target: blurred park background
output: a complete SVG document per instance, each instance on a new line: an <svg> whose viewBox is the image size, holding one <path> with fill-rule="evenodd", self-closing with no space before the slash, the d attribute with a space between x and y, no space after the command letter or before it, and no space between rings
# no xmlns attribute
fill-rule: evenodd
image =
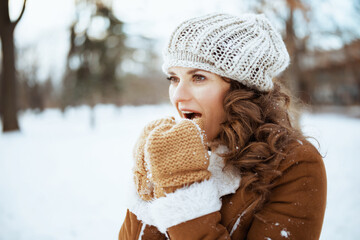
<svg viewBox="0 0 360 240"><path fill-rule="evenodd" d="M358 106L360 102L360 0L323 0L319 1L301 0L237 0L185 1L137 0L132 1L92 0L66 0L60 1L28 0L1 0L1 20L0 24L2 52L1 57L1 78L0 111L4 131L18 129L17 115L27 109L42 111L49 108L58 108L63 110L69 106L87 105L92 107L100 103L104 104L127 105L154 104L167 101L167 85L161 72L161 51L169 34L176 24L187 18L216 11L237 14L250 11L265 14L281 32L291 56L291 64L282 77L285 83L292 91L293 95L314 108L334 106L343 107ZM333 110L340 108L329 108Z"/></svg>
<svg viewBox="0 0 360 240"><path fill-rule="evenodd" d="M194 0L51 0L0 0L0 73L0 109L2 132L0 136L0 239L114 239L125 213L126 179L130 176L132 147L141 128L146 122L158 117L175 113L168 104L168 84L161 70L161 53L168 36L176 25L185 19L214 12L223 12L237 15L247 12L264 13L281 33L291 56L291 65L280 78L305 108L299 120L304 132L318 139L327 169L329 189L327 212L322 239L360 239L358 224L360 193L357 189L360 182L358 171L360 164L355 160L359 157L360 124L360 0Z"/></svg>

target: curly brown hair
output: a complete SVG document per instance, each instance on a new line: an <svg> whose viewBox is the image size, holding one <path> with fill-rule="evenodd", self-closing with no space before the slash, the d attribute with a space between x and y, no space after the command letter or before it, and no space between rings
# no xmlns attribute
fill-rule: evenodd
<svg viewBox="0 0 360 240"><path fill-rule="evenodd" d="M222 155L226 163L230 163L236 166L240 171L242 178L241 183L243 191L242 194L246 191L253 191L258 196L251 208L255 211L259 209L266 201L271 190L272 185L272 180L283 174L278 169L280 163L287 155L287 149L299 140L305 139L301 132L292 126L289 116L290 96L284 90L286 89L279 83L274 81L274 89L268 92L262 92L249 88L235 80L223 79L230 82L230 88L224 99L224 108L226 116L225 122L221 124L221 129L219 134L213 143L214 145L223 144L229 148L229 152Z"/></svg>

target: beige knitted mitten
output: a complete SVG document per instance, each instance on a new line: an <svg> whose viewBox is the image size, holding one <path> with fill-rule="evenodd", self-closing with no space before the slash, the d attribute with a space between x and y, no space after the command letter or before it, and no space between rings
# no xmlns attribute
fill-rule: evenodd
<svg viewBox="0 0 360 240"><path fill-rule="evenodd" d="M154 198L153 184L150 180L148 170L150 166L146 166L144 155L144 151L146 140L149 134L154 128L163 124L171 124L175 123L174 118L161 118L163 119L156 120L149 123L143 130L140 136L135 145L133 152L133 156L135 161L135 165L133 170L135 183L137 190L140 196L143 200L148 201Z"/></svg>
<svg viewBox="0 0 360 240"><path fill-rule="evenodd" d="M177 189L195 182L200 182L210 177L211 173L207 170L209 165L209 158L205 142L203 131L203 120L197 119L193 121L184 119L177 123L173 122L163 123L151 131L147 139L145 146L145 160L150 166L150 179L154 186L154 197L158 198Z"/></svg>

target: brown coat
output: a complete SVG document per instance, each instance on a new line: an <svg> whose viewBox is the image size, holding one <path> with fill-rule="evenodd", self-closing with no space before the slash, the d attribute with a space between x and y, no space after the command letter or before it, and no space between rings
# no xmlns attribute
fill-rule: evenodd
<svg viewBox="0 0 360 240"><path fill-rule="evenodd" d="M293 149L288 156L280 165L280 169L283 173L282 176L275 180L275 184L271 191L270 197L264 206L259 211L256 218L254 213L246 210L252 203L254 199L254 195L250 192L246 195L244 200L241 199L239 188L234 194L230 194L222 197L222 205L220 210L176 225L168 228L166 233L170 239L242 239L255 240L270 239L274 240L279 239L291 239L306 240L319 239L321 231L325 209L326 201L326 176L325 169L322 158L316 149L309 142L304 142ZM119 234L119 240L137 240L143 227L143 223L137 219L137 216L128 210L126 217ZM152 226L146 225L141 239L167 239L165 235L158 231L156 227Z"/></svg>

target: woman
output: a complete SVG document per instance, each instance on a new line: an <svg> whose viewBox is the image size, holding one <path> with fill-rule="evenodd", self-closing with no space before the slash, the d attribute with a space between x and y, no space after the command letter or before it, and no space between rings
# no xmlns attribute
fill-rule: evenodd
<svg viewBox="0 0 360 240"><path fill-rule="evenodd" d="M144 129L134 149L135 166L134 171L134 199L130 205L118 239L299 239L319 239L326 204L326 175L322 159L317 150L306 140L302 134L291 126L288 111L290 98L273 78L288 66L289 57L281 37L263 15L247 14L239 17L223 14L212 14L182 22L174 31L165 50L163 70L168 75L170 99L182 119L177 122L172 118L164 118L149 123Z"/></svg>

